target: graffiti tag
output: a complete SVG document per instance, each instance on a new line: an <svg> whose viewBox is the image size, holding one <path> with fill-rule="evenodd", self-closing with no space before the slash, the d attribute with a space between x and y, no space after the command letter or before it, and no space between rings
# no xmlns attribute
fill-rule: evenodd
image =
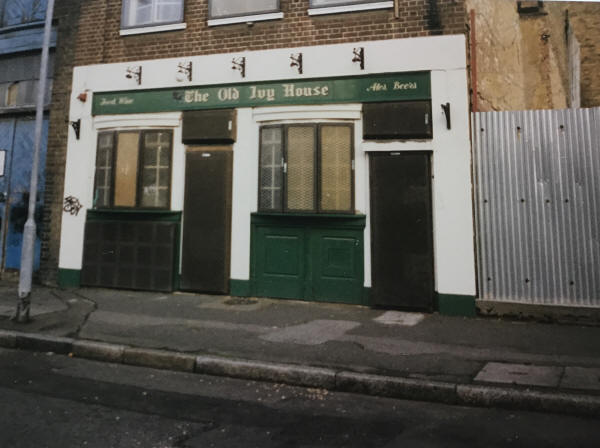
<svg viewBox="0 0 600 448"><path fill-rule="evenodd" d="M73 196L69 196L64 199L64 205L63 209L64 211L73 215L77 216L80 210L83 206L77 198Z"/></svg>

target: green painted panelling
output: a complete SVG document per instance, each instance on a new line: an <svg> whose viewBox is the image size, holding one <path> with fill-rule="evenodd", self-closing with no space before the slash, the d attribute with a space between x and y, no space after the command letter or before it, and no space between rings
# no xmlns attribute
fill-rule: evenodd
<svg viewBox="0 0 600 448"><path fill-rule="evenodd" d="M348 103L413 100L427 100L431 98L430 72L415 72L349 77L300 80L292 80L205 86L117 92L98 92L93 95L92 115L140 113L224 108L267 106L290 104L307 104Z"/></svg>
<svg viewBox="0 0 600 448"><path fill-rule="evenodd" d="M450 316L459 316L472 317L476 316L475 296L462 295L442 294L437 293L438 310L440 314Z"/></svg>
<svg viewBox="0 0 600 448"><path fill-rule="evenodd" d="M363 237L366 220L365 215L336 215L268 214L257 213L252 215L251 264L252 294L258 296L336 302L355 304L366 304L363 285L364 260L363 247Z"/></svg>
<svg viewBox="0 0 600 448"><path fill-rule="evenodd" d="M80 282L81 272L80 270L66 269L58 269L58 283L60 287L65 288L76 288L80 287Z"/></svg>
<svg viewBox="0 0 600 448"><path fill-rule="evenodd" d="M324 228L349 229L364 230L366 223L366 215L360 214L313 214L291 213L251 213L251 224L273 225L291 227L304 227L306 226Z"/></svg>
<svg viewBox="0 0 600 448"><path fill-rule="evenodd" d="M246 280L230 279L230 295L235 296L246 297L251 296L251 284L250 280Z"/></svg>
<svg viewBox="0 0 600 448"><path fill-rule="evenodd" d="M149 210L131 209L115 210L89 209L86 216L88 221L142 221L146 220L151 221L180 222L182 211L156 210Z"/></svg>
<svg viewBox="0 0 600 448"><path fill-rule="evenodd" d="M363 291L362 300L361 304L366 306L370 305L371 287L363 287Z"/></svg>

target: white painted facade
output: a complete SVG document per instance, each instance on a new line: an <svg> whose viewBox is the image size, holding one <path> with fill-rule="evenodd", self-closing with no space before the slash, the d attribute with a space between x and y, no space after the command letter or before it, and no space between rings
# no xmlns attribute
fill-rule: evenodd
<svg viewBox="0 0 600 448"><path fill-rule="evenodd" d="M472 206L471 159L469 127L467 73L464 35L455 35L353 43L166 59L76 67L73 75L70 120L81 120L81 135L78 141L71 129L68 140L64 195L77 197L84 207L77 215L63 214L59 263L59 269L81 270L82 264L85 210L92 206L97 136L100 131L111 129L130 129L167 128L173 130L171 210L182 210L184 193L185 148L181 141L181 112L101 116L92 116L91 93L107 91L124 91L251 82L335 77L403 72L430 71L433 135L432 140L375 142L362 140L361 104L237 108L237 138L232 150L234 154L232 204L231 279L244 280L250 279L250 214L257 211L259 144L259 126L265 123L328 121L353 123L355 132L355 210L368 216L364 237L364 278L366 287L371 286L368 151L432 151L432 171L435 278L437 293L476 296ZM193 62L193 80L181 82L176 79L178 63ZM125 77L127 67L143 66L142 85ZM239 72L231 69L232 57L246 57L246 77L242 79ZM303 53L304 63L302 76L290 64L290 53ZM364 46L365 70L352 61L352 50ZM452 128L448 131L441 104L451 103ZM82 102L77 96L88 93L86 102Z"/></svg>

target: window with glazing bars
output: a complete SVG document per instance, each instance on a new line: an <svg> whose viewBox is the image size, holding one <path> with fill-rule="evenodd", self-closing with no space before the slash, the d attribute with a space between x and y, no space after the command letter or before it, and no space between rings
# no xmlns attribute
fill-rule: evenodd
<svg viewBox="0 0 600 448"><path fill-rule="evenodd" d="M47 0L0 0L0 27L6 27L20 25L28 23L44 21L47 7Z"/></svg>
<svg viewBox="0 0 600 448"><path fill-rule="evenodd" d="M96 208L168 208L170 204L172 133L166 130L142 131L103 132L99 134L96 160L94 204Z"/></svg>
<svg viewBox="0 0 600 448"><path fill-rule="evenodd" d="M127 28L169 24L174 23L179 23L183 21L184 0L123 0L122 7L122 15L121 24L122 28Z"/></svg>
<svg viewBox="0 0 600 448"><path fill-rule="evenodd" d="M353 213L353 126L345 124L329 123L327 124L302 124L271 126L262 126L260 134L259 193L259 210L264 212Z"/></svg>
<svg viewBox="0 0 600 448"><path fill-rule="evenodd" d="M244 1L234 0L209 0L209 14L210 18L220 18L242 16L248 16L252 15L276 12L280 11L279 0L248 0Z"/></svg>
<svg viewBox="0 0 600 448"><path fill-rule="evenodd" d="M371 3L377 3L385 0L310 0L310 8L328 7L339 6L353 5Z"/></svg>

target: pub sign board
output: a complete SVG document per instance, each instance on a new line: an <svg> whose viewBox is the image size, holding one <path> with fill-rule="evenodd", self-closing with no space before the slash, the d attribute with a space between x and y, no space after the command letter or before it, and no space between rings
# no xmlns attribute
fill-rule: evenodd
<svg viewBox="0 0 600 448"><path fill-rule="evenodd" d="M206 109L309 104L377 102L382 101L427 100L431 97L430 72L412 72L408 73L385 74L366 76L301 80L291 80L204 86L191 86L162 89L95 93L93 97L92 115L143 113Z"/></svg>

